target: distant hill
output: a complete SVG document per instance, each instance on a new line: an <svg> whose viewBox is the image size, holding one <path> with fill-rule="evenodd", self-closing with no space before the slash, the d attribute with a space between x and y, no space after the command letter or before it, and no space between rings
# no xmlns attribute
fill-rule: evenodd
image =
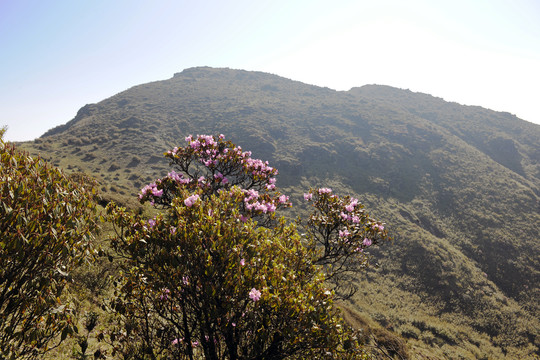
<svg viewBox="0 0 540 360"><path fill-rule="evenodd" d="M222 134L280 170L278 183L297 205L297 213L302 211L301 196L310 186L328 186L342 194L354 194L362 200L376 217L386 219L395 241L376 252L382 266L357 280L362 289L347 305L349 315L363 314L405 338L418 358L527 358L540 353L540 126L522 120L510 114L446 102L432 96L385 86L369 85L343 92L309 85L265 73L213 68L192 68L176 74L171 79L136 86L98 103L84 106L70 122L50 130L39 139L20 145L70 171L83 171L95 176L100 183L105 197L134 205L134 196L142 186L169 170L162 152L183 143L187 134Z"/></svg>

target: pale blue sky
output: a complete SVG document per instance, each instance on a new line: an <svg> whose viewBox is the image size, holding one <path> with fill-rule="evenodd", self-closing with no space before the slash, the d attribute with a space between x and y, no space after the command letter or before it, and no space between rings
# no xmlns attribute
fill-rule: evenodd
<svg viewBox="0 0 540 360"><path fill-rule="evenodd" d="M197 66L225 67L268 72L307 83L342 90L367 84L384 84L430 94L467 105L478 105L500 111L508 111L526 120L540 124L540 0L458 0L448 1L426 0L319 1L315 0L168 1L108 0L0 0L0 125L8 125L7 139L15 141L35 139L49 129L72 119L81 106L100 101L132 86L147 82L167 79L186 68Z"/></svg>

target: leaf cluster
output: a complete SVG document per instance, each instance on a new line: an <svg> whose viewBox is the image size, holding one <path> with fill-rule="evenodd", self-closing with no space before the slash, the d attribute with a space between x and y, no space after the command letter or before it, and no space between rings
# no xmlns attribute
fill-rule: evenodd
<svg viewBox="0 0 540 360"><path fill-rule="evenodd" d="M69 178L60 171L38 158L34 158L17 150L14 146L0 141L0 340L0 356L7 358L35 358L48 349L50 341L60 334L63 341L67 335L78 331L67 306L62 300L62 293L70 278L70 271L92 253L92 238L98 227L96 217L93 185L87 181Z"/></svg>

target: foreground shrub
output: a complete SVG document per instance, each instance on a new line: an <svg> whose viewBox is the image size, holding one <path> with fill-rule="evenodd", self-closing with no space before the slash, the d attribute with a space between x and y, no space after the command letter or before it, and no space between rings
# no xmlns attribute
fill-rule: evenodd
<svg viewBox="0 0 540 360"><path fill-rule="evenodd" d="M220 137L199 136L186 138L188 145L165 153L175 168L165 177L143 188L140 197L141 202L148 201L164 211L149 219L131 213L112 204L108 206L108 214L117 227L117 235L112 241L113 248L126 260L124 272L118 280L117 294L111 305L119 320L117 328L109 334L116 352L125 358L226 359L286 359L361 358L366 357L353 332L345 326L334 303L335 294L326 279L334 280L334 288L338 288L341 274L359 268L350 262L356 261L365 267L368 258L363 250L387 237L383 224L367 216L356 199L340 199L328 189L311 190L304 198L314 204L316 210L306 225L307 231L301 235L295 225L275 216L276 210L291 206L288 197L277 192L275 186L277 171L266 162L251 158L251 154Z"/></svg>
<svg viewBox="0 0 540 360"><path fill-rule="evenodd" d="M77 330L68 307L62 301L62 293L68 281L70 271L84 260L91 250L92 233L97 229L92 185L66 177L62 172L39 159L33 158L19 151L1 139L0 133L0 312L0 358L15 359L40 357L51 345L51 340L59 337L60 341Z"/></svg>

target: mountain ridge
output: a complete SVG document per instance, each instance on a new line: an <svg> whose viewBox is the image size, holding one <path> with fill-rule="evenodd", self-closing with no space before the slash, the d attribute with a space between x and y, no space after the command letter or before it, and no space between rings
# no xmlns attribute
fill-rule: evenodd
<svg viewBox="0 0 540 360"><path fill-rule="evenodd" d="M55 164L71 171L83 171L95 175L106 198L128 202L141 187L167 171L167 162L160 157L164 151L181 144L185 135L200 133L224 134L256 157L267 160L280 171L278 183L296 204L301 204L301 194L311 186L330 186L340 193L355 193L379 218L385 218L398 240L377 252L381 268L358 280L367 290L351 301L350 310L367 314L407 339L412 347L427 347L438 356L448 356L459 348L467 359L475 353L499 358L537 353L539 345L540 271L537 261L540 255L538 240L540 217L540 127L509 114L451 103L429 95L378 85L368 85L343 92L319 87L260 72L201 67L184 70L169 79L135 86L98 103L84 106L72 121L50 130L38 139L21 145L33 153L40 153ZM403 304L392 297L392 291L405 295L410 302ZM409 313L415 308L428 309L415 317ZM469 342L463 332L475 333L475 341ZM430 329L422 315L439 326ZM295 214L303 212L301 205Z"/></svg>

